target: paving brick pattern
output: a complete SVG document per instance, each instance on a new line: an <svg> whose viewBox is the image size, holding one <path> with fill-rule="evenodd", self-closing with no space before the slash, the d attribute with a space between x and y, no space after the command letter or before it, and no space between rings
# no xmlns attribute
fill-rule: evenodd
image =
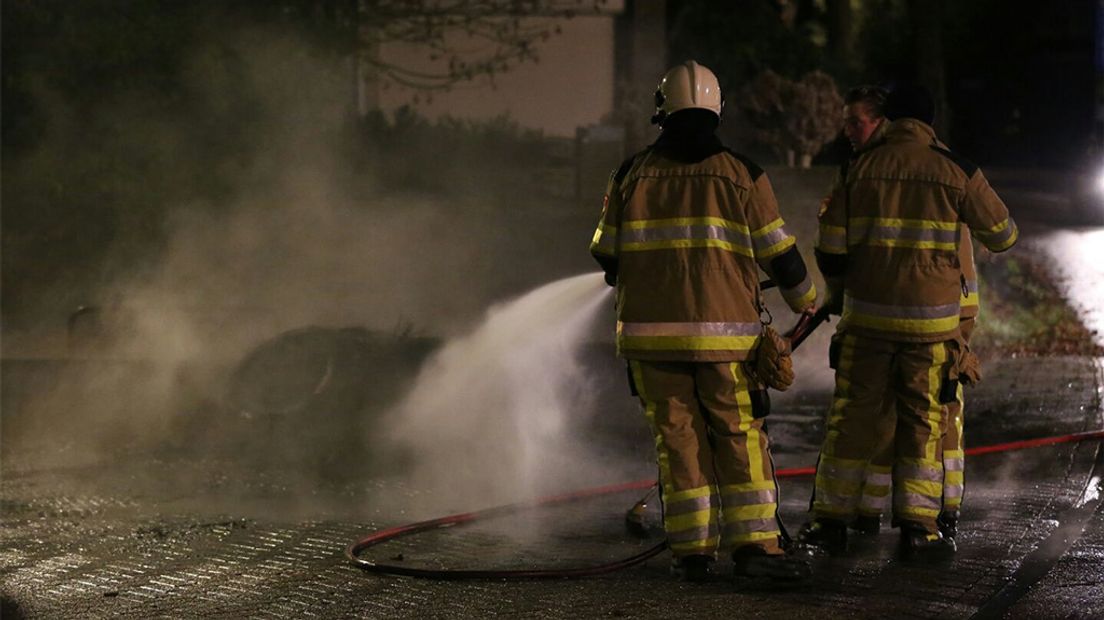
<svg viewBox="0 0 1104 620"><path fill-rule="evenodd" d="M638 566L606 576L570 581L435 581L368 574L344 561L344 546L373 530L412 521L411 516L389 512L387 499L413 492L386 480L348 481L319 489L326 506L357 506L347 512L327 509L306 517L280 508L278 485L258 474L240 473L242 487L218 487L223 503L196 502L191 488L166 489L126 483L130 476L170 479L183 468L214 481L226 465L216 460L180 462L171 455L122 455L113 462L68 469L36 469L33 460L8 460L2 483L0 527L0 592L4 597L4 617L79 618L235 617L278 618L471 618L497 616L535 618L598 617L651 618L731 616L803 618L847 617L968 618L1000 590L1028 554L1059 525L1060 516L1085 496L1099 441L970 458L967 473L968 494L957 559L942 567L904 565L894 557L895 530L855 540L849 557L819 561L814 579L792 587L720 576L704 585L685 585L670 578L666 553ZM566 567L600 563L631 555L656 542L635 540L624 532L622 514L642 493L637 491L535 510L390 541L365 553L379 561L432 568L483 568ZM967 396L969 445L1100 428L1100 366L1089 358L1042 359L1005 359L991 366L985 383ZM1092 617L1104 608L1104 517L1098 509L1081 536L1043 579L1015 604L1016 617ZM812 464L826 393L801 396L770 420L780 462ZM783 516L793 530L804 520L811 483L807 478L783 480ZM250 494L248 511L234 511L234 493ZM123 482L101 485L87 482L104 478ZM366 508L362 497L379 498Z"/></svg>

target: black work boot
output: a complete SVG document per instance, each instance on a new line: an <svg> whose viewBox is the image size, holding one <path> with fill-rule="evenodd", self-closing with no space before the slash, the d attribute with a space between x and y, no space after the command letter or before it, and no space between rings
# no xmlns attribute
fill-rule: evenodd
<svg viewBox="0 0 1104 620"><path fill-rule="evenodd" d="M936 523L939 530L943 537L953 541L957 535L958 516L957 512L942 512L938 517Z"/></svg>
<svg viewBox="0 0 1104 620"><path fill-rule="evenodd" d="M956 552L957 548L953 539L944 537L940 532L929 532L921 526L909 524L901 524L900 552L903 560L938 561L950 559Z"/></svg>
<svg viewBox="0 0 1104 620"><path fill-rule="evenodd" d="M769 554L765 549L756 545L745 545L735 550L732 555L734 577L764 577L780 580L799 580L809 578L812 574L812 568L809 558L800 554L786 553Z"/></svg>
<svg viewBox="0 0 1104 620"><path fill-rule="evenodd" d="M818 518L811 522L804 524L799 531L796 540L797 544L823 550L832 555L836 555L844 553L847 547L847 528L844 522L832 519L822 519Z"/></svg>
<svg viewBox="0 0 1104 620"><path fill-rule="evenodd" d="M851 528L859 533L869 535L878 534L881 527L881 515L859 515L854 519L850 525Z"/></svg>
<svg viewBox="0 0 1104 620"><path fill-rule="evenodd" d="M710 568L713 561L713 557L706 555L686 555L688 556L675 557L672 562L672 573L679 577L683 581L697 583L708 581L711 572Z"/></svg>

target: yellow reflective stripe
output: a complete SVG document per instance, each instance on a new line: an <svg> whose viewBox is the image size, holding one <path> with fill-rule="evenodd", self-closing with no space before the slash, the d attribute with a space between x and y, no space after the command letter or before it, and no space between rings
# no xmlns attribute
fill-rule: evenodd
<svg viewBox="0 0 1104 620"><path fill-rule="evenodd" d="M665 526L668 533L673 533L682 531L707 527L712 522L718 520L718 512L717 508L709 508L711 509L671 516L667 515L664 520Z"/></svg>
<svg viewBox="0 0 1104 620"><path fill-rule="evenodd" d="M674 494L670 469L669 455L662 435L655 422L656 403L648 397L641 364L634 360L629 360L629 364L638 396L644 405L644 414L652 431L657 454L657 464L659 471L659 479L662 485L664 496Z"/></svg>
<svg viewBox="0 0 1104 620"><path fill-rule="evenodd" d="M626 221L622 222L624 228L632 230L666 227L704 225L719 226L745 234L751 234L747 226L734 221L716 217L706 217L687 217Z"/></svg>
<svg viewBox="0 0 1104 620"><path fill-rule="evenodd" d="M878 474L888 474L892 472L892 466L884 466L880 465L869 464L866 468L868 472Z"/></svg>
<svg viewBox="0 0 1104 620"><path fill-rule="evenodd" d="M975 235L992 251L999 252L1011 247L1018 239L1018 229L1010 218L1008 218L998 224L987 230L981 231L975 231ZM1004 238L991 246L991 242Z"/></svg>
<svg viewBox="0 0 1104 620"><path fill-rule="evenodd" d="M764 480L762 456L759 441L759 430L753 426L755 421L753 415L747 381L743 373L741 362L732 362L729 367L734 381L734 395L737 405L739 420L739 430L745 433L745 445L748 455L748 470L752 482L760 482Z"/></svg>
<svg viewBox="0 0 1104 620"><path fill-rule="evenodd" d="M682 490L664 494L664 501L669 504L690 499L694 499L709 496L713 493L713 489L709 486L704 486L691 489Z"/></svg>
<svg viewBox="0 0 1104 620"><path fill-rule="evenodd" d="M818 230L818 237L815 248L824 253L837 254L847 254L846 237L847 228L825 224L821 223Z"/></svg>
<svg viewBox="0 0 1104 620"><path fill-rule="evenodd" d="M933 220L890 218L864 217L854 217L850 219L851 224L873 226L939 230L958 230L959 222L949 222Z"/></svg>
<svg viewBox="0 0 1104 620"><path fill-rule="evenodd" d="M836 495L855 496L859 495L862 487L862 481L847 480L831 477L827 474L823 475L818 474L815 483L816 487Z"/></svg>
<svg viewBox="0 0 1104 620"><path fill-rule="evenodd" d="M612 225L605 222L601 222L597 228L594 236L596 239L600 236L605 235L614 236L618 233L618 228Z"/></svg>
<svg viewBox="0 0 1104 620"><path fill-rule="evenodd" d="M840 320L848 325L862 327L884 331L893 331L914 334L940 333L953 331L957 326L960 320L958 315L949 317L930 319L888 318L861 314L845 309L844 315Z"/></svg>
<svg viewBox="0 0 1104 620"><path fill-rule="evenodd" d="M765 235L784 226L784 222L780 217L767 225L751 233L751 237L760 237Z"/></svg>
<svg viewBox="0 0 1104 620"><path fill-rule="evenodd" d="M972 292L967 295L960 297L960 306L967 307L967 306L972 307L980 305L980 298L979 294L975 292Z"/></svg>
<svg viewBox="0 0 1104 620"><path fill-rule="evenodd" d="M815 284L811 284L809 290L799 298L791 301L791 306L802 307L811 304L816 301L817 291ZM783 291L783 296L787 298L785 288Z"/></svg>
<svg viewBox="0 0 1104 620"><path fill-rule="evenodd" d="M792 236L790 236L785 239L757 253L757 257L761 259L770 258L779 254L796 244L796 239Z"/></svg>
<svg viewBox="0 0 1104 620"><path fill-rule="evenodd" d="M937 498L942 496L943 490L943 484L940 482L909 479L899 481L905 493L912 493L928 497Z"/></svg>
<svg viewBox="0 0 1104 620"><path fill-rule="evenodd" d="M835 453L835 443L839 435L838 426L843 410L850 402L850 382L849 378L852 370L855 340L853 336L844 335L841 342L833 399L829 409L828 431L826 435L822 454L830 455ZM826 464L838 464L842 466L848 466L849 459L841 459L831 456L826 456L821 459ZM866 461L854 460L854 467L865 467ZM820 477L820 467L816 477Z"/></svg>
<svg viewBox="0 0 1104 620"><path fill-rule="evenodd" d="M755 542L765 540L776 539L779 535L779 530L774 530L765 532L754 532L735 534L727 534L725 538L727 543L738 543Z"/></svg>
<svg viewBox="0 0 1104 620"><path fill-rule="evenodd" d="M981 230L982 234L989 235L999 233L1003 231L1008 228L1012 221L1011 218L1006 218L1006 219L994 226L989 229L982 231Z"/></svg>
<svg viewBox="0 0 1104 620"><path fill-rule="evenodd" d="M622 244L619 250L623 252L694 248L715 248L722 249L751 258L754 254L751 248L739 245L720 239L676 239L674 240L659 240L639 242L630 242Z"/></svg>
<svg viewBox="0 0 1104 620"><path fill-rule="evenodd" d="M964 458L965 454L963 450L944 450L944 459Z"/></svg>
<svg viewBox="0 0 1104 620"><path fill-rule="evenodd" d="M869 238L864 241L865 246L898 247L920 249L953 250L957 250L958 245L954 242L943 242L923 240L891 239L881 238Z"/></svg>
<svg viewBox="0 0 1104 620"><path fill-rule="evenodd" d="M730 522L734 520L746 521L756 519L773 519L777 509L776 503L765 503L763 504L751 504L739 506L734 508L726 507L723 510L725 521Z"/></svg>
<svg viewBox="0 0 1104 620"><path fill-rule="evenodd" d="M608 224L601 222L595 231L590 246L590 252L594 254L600 254L614 256L616 255L616 242L617 228Z"/></svg>
<svg viewBox="0 0 1104 620"><path fill-rule="evenodd" d="M929 518L939 517L940 509L930 509L911 506L906 507L895 507L894 512L902 516L913 516Z"/></svg>
<svg viewBox="0 0 1104 620"><path fill-rule="evenodd" d="M720 350L748 351L754 348L760 336L627 336L623 335L618 338L621 349L661 351L670 350L698 350L703 351Z"/></svg>
<svg viewBox="0 0 1104 620"><path fill-rule="evenodd" d="M927 414L927 419L930 429L930 433L926 443L925 452L927 460L934 461L936 456L936 449L941 440L942 436L939 431L943 408L939 400L940 385L942 377L942 367L946 359L946 346L942 343L936 343L931 346L932 356L932 363L929 368L928 379L928 388L929 408ZM940 490L936 495L942 495Z"/></svg>
<svg viewBox="0 0 1104 620"><path fill-rule="evenodd" d="M992 251L997 252L1005 250L1012 246L1018 239L1018 228L1015 228L1012 232L1009 238L1005 241L994 246L989 249Z"/></svg>
<svg viewBox="0 0 1104 620"><path fill-rule="evenodd" d="M962 486L964 482L964 472L960 471L945 471L945 484Z"/></svg>
<svg viewBox="0 0 1104 620"><path fill-rule="evenodd" d="M775 482L769 479L764 480L723 485L720 490L722 494L767 490L775 490Z"/></svg>

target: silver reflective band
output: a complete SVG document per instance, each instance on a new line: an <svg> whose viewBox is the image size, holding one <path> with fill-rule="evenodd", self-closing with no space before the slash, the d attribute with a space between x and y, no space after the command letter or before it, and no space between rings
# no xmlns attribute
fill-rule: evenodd
<svg viewBox="0 0 1104 620"><path fill-rule="evenodd" d="M753 323L733 322L618 322L617 329L619 334L625 336L752 336L759 335L762 331L762 325L757 322Z"/></svg>
<svg viewBox="0 0 1104 620"><path fill-rule="evenodd" d="M711 523L707 526L697 526L684 530L673 532L668 531L666 536L669 543L686 543L704 540L718 536L718 528L715 523Z"/></svg>
<svg viewBox="0 0 1104 620"><path fill-rule="evenodd" d="M860 314L896 318L934 319L958 316L960 312L960 304L956 303L933 306L903 306L879 304L865 301L860 301L849 295L845 295L845 305Z"/></svg>
<svg viewBox="0 0 1104 620"><path fill-rule="evenodd" d="M729 229L722 226L701 224L703 225L688 225L624 229L621 234L621 244L691 239L696 240L715 239L720 240L749 249L752 247L750 237L745 233Z"/></svg>
<svg viewBox="0 0 1104 620"><path fill-rule="evenodd" d="M716 501L716 495L712 496L705 496L680 500L672 502L668 502L664 504L665 513L670 516L697 512L709 509Z"/></svg>
<svg viewBox="0 0 1104 620"><path fill-rule="evenodd" d="M736 534L744 534L756 532L769 532L778 531L778 522L774 519L752 519L750 520L726 521L723 532L727 535Z"/></svg>
<svg viewBox="0 0 1104 620"><path fill-rule="evenodd" d="M756 491L748 491L725 493L722 496L722 506L739 506L755 504L770 504L776 502L776 492L772 489L765 489Z"/></svg>
<svg viewBox="0 0 1104 620"><path fill-rule="evenodd" d="M853 231L852 239L861 239L865 231L870 237L878 239L897 239L915 241L932 241L947 244L953 244L957 242L959 235L957 230L946 230L883 226L872 226L864 231L860 230Z"/></svg>

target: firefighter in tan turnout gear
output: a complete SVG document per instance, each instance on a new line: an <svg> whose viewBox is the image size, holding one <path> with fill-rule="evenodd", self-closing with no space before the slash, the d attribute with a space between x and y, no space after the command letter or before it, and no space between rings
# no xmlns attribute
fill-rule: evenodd
<svg viewBox="0 0 1104 620"><path fill-rule="evenodd" d="M895 403L890 397L882 404L888 409L881 421L883 435L880 447L868 466L863 482L857 517L851 524L857 532L873 534L879 531L892 487L893 441L896 422ZM956 538L958 519L964 493L964 457L963 434L964 404L963 389L959 384L955 401L947 404L947 429L943 443L944 478L943 505L937 521L941 533L950 538ZM851 89L844 97L844 133L852 144L853 158L880 142L889 123L885 118L886 89L868 84ZM968 344L979 312L979 298L972 243L967 225L961 224L959 259L965 282L961 299L960 330L963 341Z"/></svg>
<svg viewBox="0 0 1104 620"><path fill-rule="evenodd" d="M759 268L773 278L793 312L811 311L817 293L791 235L786 232L767 174L749 160L726 149L716 135L723 103L717 79L707 68L690 60L669 70L658 87L654 120L663 129L656 142L622 164L610 179L602 216L590 248L616 290L618 353L629 361L632 382L655 437L665 529L677 572L688 581L704 580L718 551L732 554L735 573L797 579L808 575L808 563L783 552L778 518L778 490L763 420L770 409L766 389L750 368L761 339Z"/></svg>
<svg viewBox="0 0 1104 620"><path fill-rule="evenodd" d="M857 515L865 470L877 451L883 417L895 413L892 475L894 524L901 528L901 552L904 557L940 558L954 553L954 541L941 535L936 521L943 505L945 477L943 443L949 424L949 405L959 397L959 381L975 378L961 329L962 299L969 288L960 255L964 223L984 246L995 253L1009 249L1018 239L1018 231L1006 208L977 167L943 147L930 127L935 106L925 89L904 85L888 93L886 115L890 121L881 140L852 159L836 190L822 206L815 254L828 286L828 305L842 311L832 354L837 379L814 484L813 521L801 528L800 541L836 552L846 548L846 523ZM893 413L886 413L885 400L893 401Z"/></svg>

